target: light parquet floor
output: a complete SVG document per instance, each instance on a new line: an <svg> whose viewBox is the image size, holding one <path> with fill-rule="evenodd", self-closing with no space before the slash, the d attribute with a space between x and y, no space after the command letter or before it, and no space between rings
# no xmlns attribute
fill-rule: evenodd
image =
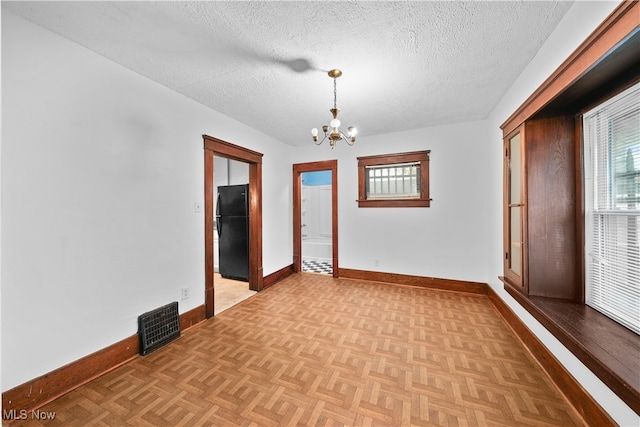
<svg viewBox="0 0 640 427"><path fill-rule="evenodd" d="M536 426L571 426L583 423L484 296L333 278L329 276L303 273L292 276L184 333L179 340L117 369L41 408L56 413L55 421L28 420L14 425L117 426Z"/></svg>

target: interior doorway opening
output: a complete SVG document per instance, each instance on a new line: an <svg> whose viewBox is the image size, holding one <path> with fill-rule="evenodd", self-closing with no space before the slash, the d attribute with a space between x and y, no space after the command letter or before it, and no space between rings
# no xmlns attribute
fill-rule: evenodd
<svg viewBox="0 0 640 427"><path fill-rule="evenodd" d="M249 217L249 164L215 155L214 160L214 209L215 213L214 226L215 230L214 237L214 316L253 295L257 292L250 289L248 273L249 267L249 231L248 227Z"/></svg>
<svg viewBox="0 0 640 427"><path fill-rule="evenodd" d="M338 227L337 184L337 160L324 161L298 164L293 164L293 198L294 272L300 272L309 271L317 273L331 274L334 278L339 276L338 261Z"/></svg>
<svg viewBox="0 0 640 427"><path fill-rule="evenodd" d="M332 217L331 213L332 203L332 170L315 171L303 172L301 176L301 246L302 272L333 275L332 256Z"/></svg>
<svg viewBox="0 0 640 427"><path fill-rule="evenodd" d="M215 156L248 164L249 183L248 208L249 213L248 226L248 281L250 290L258 292L263 289L262 240L262 154L207 135L203 135L205 152L204 161L205 171L204 175L205 251L205 309L207 318L213 317L215 313L215 294L214 290L215 274L215 261L217 257L214 241L216 230L214 201L216 196L215 177Z"/></svg>

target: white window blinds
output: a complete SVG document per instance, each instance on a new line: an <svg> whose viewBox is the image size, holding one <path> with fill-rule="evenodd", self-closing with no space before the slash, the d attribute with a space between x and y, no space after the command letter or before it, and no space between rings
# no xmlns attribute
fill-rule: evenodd
<svg viewBox="0 0 640 427"><path fill-rule="evenodd" d="M585 223L586 263L586 304L640 334L640 252L639 248L640 214L640 83L595 108L584 115L585 191L586 219Z"/></svg>

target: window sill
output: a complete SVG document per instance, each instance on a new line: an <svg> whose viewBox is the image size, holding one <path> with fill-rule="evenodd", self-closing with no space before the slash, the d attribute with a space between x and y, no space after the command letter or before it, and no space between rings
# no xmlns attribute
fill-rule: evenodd
<svg viewBox="0 0 640 427"><path fill-rule="evenodd" d="M412 199L372 199L356 200L359 207L430 207L430 203L431 199L426 200L422 199L410 198Z"/></svg>
<svg viewBox="0 0 640 427"><path fill-rule="evenodd" d="M522 294L501 278L505 283L505 290L546 328L634 411L640 415L640 357L640 336L588 306L570 301L544 297L529 296Z"/></svg>

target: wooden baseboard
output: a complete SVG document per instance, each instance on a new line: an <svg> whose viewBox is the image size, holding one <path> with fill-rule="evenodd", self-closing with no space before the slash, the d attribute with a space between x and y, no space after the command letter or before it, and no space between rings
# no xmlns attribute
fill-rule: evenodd
<svg viewBox="0 0 640 427"><path fill-rule="evenodd" d="M339 268L339 278L347 278L363 280L383 282L397 284L417 286L421 287L444 290L486 295L488 285L484 283L427 277L401 274Z"/></svg>
<svg viewBox="0 0 640 427"><path fill-rule="evenodd" d="M2 413L9 413L13 411L31 411L39 408L51 401L121 366L138 357L139 353L139 336L136 334L48 373L2 393ZM202 305L180 315L181 330L185 330L205 319L205 306Z"/></svg>
<svg viewBox="0 0 640 427"><path fill-rule="evenodd" d="M197 324L205 320L206 320L206 308L204 304L195 308L180 315L180 326L182 332Z"/></svg>
<svg viewBox="0 0 640 427"><path fill-rule="evenodd" d="M293 264L286 266L279 270L264 277L263 284L263 289L273 285L291 275L294 273L294 268Z"/></svg>
<svg viewBox="0 0 640 427"><path fill-rule="evenodd" d="M116 368L130 361L138 356L139 350L139 338L136 334L105 348L39 377L25 383L3 393L2 398L3 412L14 410L21 411L31 411Z"/></svg>
<svg viewBox="0 0 640 427"><path fill-rule="evenodd" d="M496 293L491 287L487 285L487 296L499 313L550 377L560 391L575 409L589 425L606 426L613 426L617 425L609 415L565 368L558 360L526 325Z"/></svg>

